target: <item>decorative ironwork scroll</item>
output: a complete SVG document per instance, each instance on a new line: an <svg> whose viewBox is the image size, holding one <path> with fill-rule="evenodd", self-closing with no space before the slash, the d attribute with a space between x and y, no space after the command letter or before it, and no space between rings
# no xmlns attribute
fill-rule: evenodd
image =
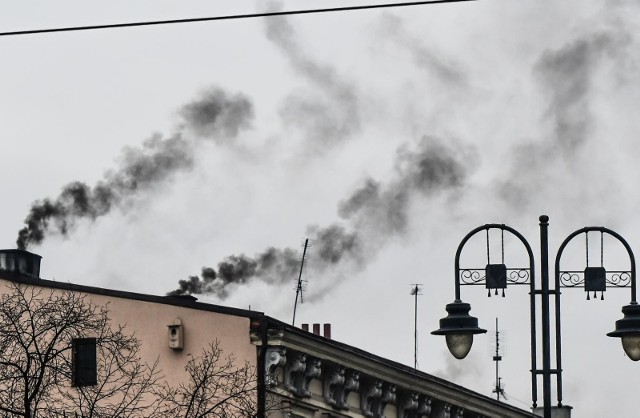
<svg viewBox="0 0 640 418"><path fill-rule="evenodd" d="M486 285L486 277L485 268L471 268L469 269L460 269L460 285ZM507 284L518 285L530 284L530 268L507 268Z"/></svg>
<svg viewBox="0 0 640 418"><path fill-rule="evenodd" d="M605 277L606 287L610 288L619 287L627 287L631 286L631 271L607 271ZM585 287L585 271L562 271L559 273L560 285L562 287Z"/></svg>

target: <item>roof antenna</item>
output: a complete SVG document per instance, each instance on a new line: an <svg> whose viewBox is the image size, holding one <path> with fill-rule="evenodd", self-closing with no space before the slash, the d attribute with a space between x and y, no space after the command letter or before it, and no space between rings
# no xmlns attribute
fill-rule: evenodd
<svg viewBox="0 0 640 418"><path fill-rule="evenodd" d="M423 294L421 288L422 284L411 284L413 287L410 294L414 297L414 369L418 369L417 351L418 353L418 335L417 320L418 316L417 312L418 302L418 296Z"/></svg>
<svg viewBox="0 0 640 418"><path fill-rule="evenodd" d="M304 263L307 250L308 246L309 239L308 238L305 240L303 253L301 261L299 276L297 281L296 292L296 296L294 306L293 315L292 326L295 326L296 308L297 310L298 299L300 299L300 303L303 304L303 294L305 286L302 277Z"/></svg>
<svg viewBox="0 0 640 418"><path fill-rule="evenodd" d="M495 355L492 357L495 362L496 370L496 374L495 387L492 392L496 394L496 399L500 402L501 397L505 400L507 399L501 382L501 378L499 375L499 363L502 359L500 348L500 341L498 325L498 318L496 318L495 344Z"/></svg>

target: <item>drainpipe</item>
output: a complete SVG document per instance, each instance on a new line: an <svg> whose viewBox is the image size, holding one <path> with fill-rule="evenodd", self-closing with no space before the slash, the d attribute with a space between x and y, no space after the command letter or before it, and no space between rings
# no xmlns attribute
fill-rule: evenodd
<svg viewBox="0 0 640 418"><path fill-rule="evenodd" d="M266 357L268 342L268 320L266 316L263 316L260 320L259 330L260 328L261 343L258 358L258 369L257 373L258 383L257 402L258 400L257 417L260 418L266 418L266 394L265 373Z"/></svg>

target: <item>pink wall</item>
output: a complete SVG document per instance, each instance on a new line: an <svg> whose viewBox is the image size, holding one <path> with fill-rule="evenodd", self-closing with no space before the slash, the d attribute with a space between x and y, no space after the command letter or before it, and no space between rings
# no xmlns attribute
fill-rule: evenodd
<svg viewBox="0 0 640 418"><path fill-rule="evenodd" d="M141 357L150 364L159 358L159 367L169 381L181 381L184 377L184 366L189 359L188 354L198 356L209 343L219 339L224 358L231 353L241 365L246 361L254 365L256 364L256 347L250 343L249 331L250 319L248 318L183 307L116 297L85 293L88 301L92 301L99 306L107 306L113 324L124 324L128 334L133 333L141 342ZM178 351L169 348L169 331L167 326L174 323L177 318L181 319L184 332L184 350ZM7 292L8 280L0 279L0 293ZM45 292L58 292L62 290L44 288Z"/></svg>

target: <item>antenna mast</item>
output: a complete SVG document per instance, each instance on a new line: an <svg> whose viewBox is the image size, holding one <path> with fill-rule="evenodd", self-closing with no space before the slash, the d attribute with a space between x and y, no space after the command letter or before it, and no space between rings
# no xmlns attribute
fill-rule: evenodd
<svg viewBox="0 0 640 418"><path fill-rule="evenodd" d="M417 369L418 362L417 358L418 346L418 335L417 320L418 316L417 314L418 300L418 296L422 294L422 290L421 288L422 284L412 284L413 287L410 294L414 297L414 369Z"/></svg>
<svg viewBox="0 0 640 418"><path fill-rule="evenodd" d="M309 239L308 238L305 240L303 253L301 261L299 276L297 281L296 292L296 296L294 305L292 325L295 326L295 319L298 300L299 298L302 305L303 301L303 290L304 290L302 278L303 268Z"/></svg>
<svg viewBox="0 0 640 418"><path fill-rule="evenodd" d="M502 356L500 354L499 329L498 328L498 318L496 318L495 346L495 354L493 360L495 361L496 373L495 387L493 391L496 395L496 398L499 402L501 397L506 400L504 389L501 384L501 378L499 375L499 363L502 359Z"/></svg>

